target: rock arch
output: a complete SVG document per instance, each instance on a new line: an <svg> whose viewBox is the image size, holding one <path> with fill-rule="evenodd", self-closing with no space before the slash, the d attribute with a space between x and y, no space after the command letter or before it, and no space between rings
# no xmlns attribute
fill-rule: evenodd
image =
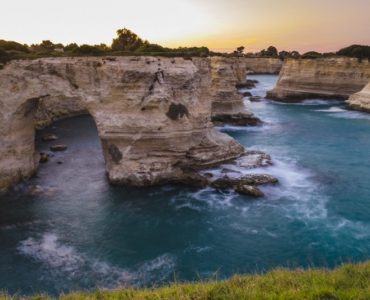
<svg viewBox="0 0 370 300"><path fill-rule="evenodd" d="M49 122L56 118L63 116L63 107L67 107L77 112L86 111L94 118L102 144L108 176L112 183L136 185L150 185L173 181L183 181L188 179L196 169L208 166L238 157L244 152L243 147L230 137L215 130L210 120L212 98L210 94L211 79L209 59L199 59L185 60L180 58L172 59L149 57L93 57L85 58L46 58L34 60L13 61L0 71L0 189L5 189L23 178L29 177L37 170L38 160L34 144L34 133L37 126L34 115L38 115L38 121ZM174 114L170 107L182 108L180 113L176 113L176 118L171 118ZM54 108L48 111L49 104Z"/></svg>

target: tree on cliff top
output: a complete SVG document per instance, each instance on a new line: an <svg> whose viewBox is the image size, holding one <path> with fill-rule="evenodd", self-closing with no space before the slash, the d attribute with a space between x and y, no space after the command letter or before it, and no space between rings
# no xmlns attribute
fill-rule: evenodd
<svg viewBox="0 0 370 300"><path fill-rule="evenodd" d="M112 45L111 47L113 51L134 51L141 47L145 44L150 44L146 41L143 41L139 36L130 30L126 28L121 29L117 30L117 38L113 39Z"/></svg>
<svg viewBox="0 0 370 300"><path fill-rule="evenodd" d="M361 59L368 58L370 61L370 46L356 45L351 45L351 46L344 48L338 51L337 54L338 55L350 57L355 57L361 60Z"/></svg>

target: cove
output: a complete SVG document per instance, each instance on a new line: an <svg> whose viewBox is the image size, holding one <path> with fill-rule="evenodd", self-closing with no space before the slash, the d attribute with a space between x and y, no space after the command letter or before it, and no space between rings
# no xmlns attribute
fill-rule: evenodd
<svg viewBox="0 0 370 300"><path fill-rule="evenodd" d="M59 121L46 130L57 134L68 147L67 151L55 154L48 163L41 165L38 174L29 182L18 185L13 192L0 196L0 283L9 293L32 294L36 292L47 292L53 295L74 290L92 290L98 288L116 288L122 286L152 286L176 280L197 280L201 278L225 278L235 273L263 272L279 266L292 267L333 267L346 261L362 261L370 258L370 188L368 181L370 174L370 116L363 113L347 111L341 101L316 99L297 104L281 104L267 101L250 103L246 97L245 103L265 124L260 127L240 127L226 126L219 129L232 136L249 149L262 150L272 155L274 163L267 171L280 179L280 186L263 188L266 197L257 200L231 192L219 192L210 188L202 189L171 185L147 188L132 188L111 186L106 179L104 160L95 125L91 118L85 116ZM248 76L261 82L251 93L262 96L276 84L277 76ZM36 185L42 186L43 192L30 194L30 188ZM46 150L50 144L38 140L37 144L40 151Z"/></svg>

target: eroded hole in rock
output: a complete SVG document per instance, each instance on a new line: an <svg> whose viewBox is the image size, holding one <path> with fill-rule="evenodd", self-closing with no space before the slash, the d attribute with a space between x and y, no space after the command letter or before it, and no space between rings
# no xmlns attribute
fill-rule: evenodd
<svg viewBox="0 0 370 300"><path fill-rule="evenodd" d="M183 104L179 104L171 103L171 104L167 113L165 114L172 120L177 120L185 116L188 117L189 115L188 109Z"/></svg>
<svg viewBox="0 0 370 300"><path fill-rule="evenodd" d="M119 149L115 144L110 144L108 148L109 154L110 154L113 161L117 164L121 161L122 157L122 154Z"/></svg>

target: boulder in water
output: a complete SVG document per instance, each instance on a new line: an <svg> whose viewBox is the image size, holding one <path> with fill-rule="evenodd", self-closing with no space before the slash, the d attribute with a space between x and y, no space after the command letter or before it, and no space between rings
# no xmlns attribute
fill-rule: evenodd
<svg viewBox="0 0 370 300"><path fill-rule="evenodd" d="M250 185L242 184L240 185L238 185L235 189L235 191L241 194L256 197L263 197L264 195L263 193L258 187Z"/></svg>
<svg viewBox="0 0 370 300"><path fill-rule="evenodd" d="M252 96L248 99L252 102L261 102L262 98L263 97L257 96Z"/></svg>
<svg viewBox="0 0 370 300"><path fill-rule="evenodd" d="M44 163L48 162L49 158L49 155L46 153L41 152L40 155L39 163L40 161L40 163Z"/></svg>
<svg viewBox="0 0 370 300"><path fill-rule="evenodd" d="M58 138L55 134L47 133L43 135L42 138L43 141L53 141L58 139Z"/></svg>
<svg viewBox="0 0 370 300"><path fill-rule="evenodd" d="M54 145L50 147L50 150L53 151L65 151L67 148L67 146L63 144L57 144L59 145Z"/></svg>

